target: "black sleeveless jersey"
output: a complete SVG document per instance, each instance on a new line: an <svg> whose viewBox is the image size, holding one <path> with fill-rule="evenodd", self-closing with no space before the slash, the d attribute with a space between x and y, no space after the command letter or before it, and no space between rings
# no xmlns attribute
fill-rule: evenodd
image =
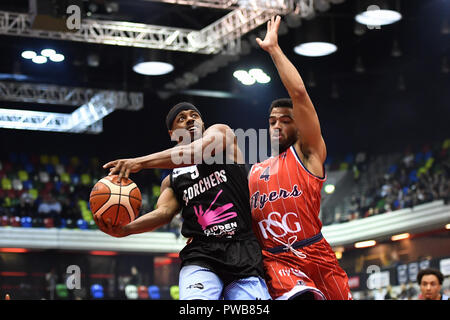
<svg viewBox="0 0 450 320"><path fill-rule="evenodd" d="M254 276L264 277L261 248L257 239L252 230L252 225L246 165L234 164L200 164L187 167L174 169L170 175L171 186L179 201L182 206L182 213L183 223L181 232L185 238L192 238L180 252L181 266L195 265L207 268L219 276L226 285L236 280Z"/></svg>
<svg viewBox="0 0 450 320"><path fill-rule="evenodd" d="M252 231L251 214L249 203L249 195L246 166L239 164L200 164L192 166L174 169L170 176L171 186L182 206L182 213L183 223L181 232L184 237L217 241L243 240L254 236Z"/></svg>

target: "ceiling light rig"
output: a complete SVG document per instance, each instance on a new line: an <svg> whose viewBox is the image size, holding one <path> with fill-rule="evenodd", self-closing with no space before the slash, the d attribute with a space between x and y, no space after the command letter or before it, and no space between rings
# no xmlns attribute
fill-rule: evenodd
<svg viewBox="0 0 450 320"><path fill-rule="evenodd" d="M34 51L30 50L26 50L21 53L22 58L33 61L34 63L39 64L44 64L48 62L48 60L52 61L53 62L61 62L65 60L65 56L63 54L59 53L58 53L53 49L46 48L46 49L41 50L40 55L39 55Z"/></svg>
<svg viewBox="0 0 450 320"><path fill-rule="evenodd" d="M133 70L137 73L144 75L148 75L153 76L168 74L174 70L174 66L172 64L164 62L156 61L149 61L145 62L141 62L134 65Z"/></svg>
<svg viewBox="0 0 450 320"><path fill-rule="evenodd" d="M307 42L309 43L304 43L300 44L295 47L294 48L294 52L298 54L299 55L311 57L319 57L329 55L337 51L337 46L332 43L324 42Z"/></svg>
<svg viewBox="0 0 450 320"><path fill-rule="evenodd" d="M380 29L380 27L398 22L402 19L402 15L398 11L383 9L376 5L369 5L366 11L360 13L355 16L355 20L359 23L365 25L370 29Z"/></svg>
<svg viewBox="0 0 450 320"><path fill-rule="evenodd" d="M248 86L253 85L256 83L265 84L270 82L271 78L262 70L258 68L253 68L248 71L248 72L244 70L238 70L233 73L233 76L237 79L243 84Z"/></svg>

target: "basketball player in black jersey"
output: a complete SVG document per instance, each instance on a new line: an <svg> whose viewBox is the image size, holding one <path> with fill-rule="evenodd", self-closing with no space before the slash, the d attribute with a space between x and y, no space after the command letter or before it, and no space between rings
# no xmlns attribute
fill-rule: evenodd
<svg viewBox="0 0 450 320"><path fill-rule="evenodd" d="M221 124L213 125L206 130L199 110L190 103L183 102L174 106L169 112L166 118L167 127L172 138L179 132L188 132L175 147L161 152L138 158L116 160L105 164L103 168L110 168L110 174L119 174L119 178L150 168L173 168L172 173L162 181L161 193L154 211L145 214L123 227L113 227L110 220L105 223L100 219L96 219L97 223L102 231L116 237L120 237L154 230L170 222L180 210L183 218L182 235L190 240L179 254L182 261L179 280L180 300L200 299L217 300L221 299L234 300L270 299L263 277L261 249L253 233L248 191L247 172L233 132L228 126ZM199 153L203 156L206 150L214 150L208 158L201 159L200 163L193 164ZM211 163L211 158L222 159L225 164ZM173 155L178 155L192 164L174 159Z"/></svg>

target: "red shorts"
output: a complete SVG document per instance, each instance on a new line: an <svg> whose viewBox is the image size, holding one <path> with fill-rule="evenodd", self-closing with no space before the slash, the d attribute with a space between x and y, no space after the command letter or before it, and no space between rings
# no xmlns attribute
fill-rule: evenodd
<svg viewBox="0 0 450 320"><path fill-rule="evenodd" d="M344 270L340 267L335 255L331 247L323 237L320 241L304 247L297 249L297 255L290 251L278 253L273 253L263 250L263 261L266 278L266 282L269 292L273 299L287 299L306 290L314 293L316 299L320 299L320 291L326 300L348 300L352 299L350 290L348 284L348 278Z"/></svg>

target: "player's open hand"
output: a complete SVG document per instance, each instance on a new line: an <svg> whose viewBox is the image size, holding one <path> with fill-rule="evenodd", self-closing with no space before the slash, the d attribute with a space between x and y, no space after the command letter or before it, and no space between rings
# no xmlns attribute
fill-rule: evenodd
<svg viewBox="0 0 450 320"><path fill-rule="evenodd" d="M278 30L280 25L281 19L280 15L275 17L273 17L268 21L267 26L267 32L265 37L264 40L259 39L261 38L256 38L256 41L261 48L268 52L272 49L278 46Z"/></svg>
<svg viewBox="0 0 450 320"><path fill-rule="evenodd" d="M123 227L119 221L119 225L112 225L111 219L109 217L106 222L100 217L94 215L94 220L99 228L100 230L109 235L119 238L127 236L130 234L124 225Z"/></svg>
<svg viewBox="0 0 450 320"><path fill-rule="evenodd" d="M118 182L120 182L122 178L128 178L130 173L135 173L141 170L142 169L142 165L141 164L137 159L132 158L130 159L122 159L111 161L102 166L105 169L110 169L109 175L116 174L118 175Z"/></svg>

